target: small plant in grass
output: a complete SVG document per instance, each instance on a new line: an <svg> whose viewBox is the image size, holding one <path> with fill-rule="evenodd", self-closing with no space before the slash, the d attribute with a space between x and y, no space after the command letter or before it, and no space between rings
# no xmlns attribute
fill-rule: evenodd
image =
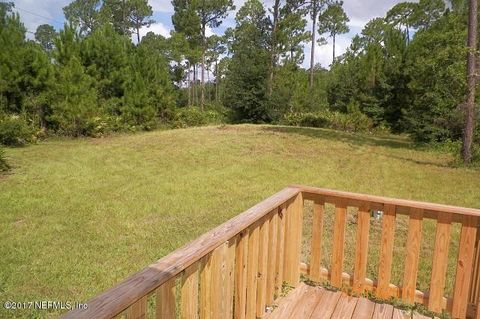
<svg viewBox="0 0 480 319"><path fill-rule="evenodd" d="M5 157L5 153L3 148L0 147L0 172L4 172L10 169L10 167Z"/></svg>

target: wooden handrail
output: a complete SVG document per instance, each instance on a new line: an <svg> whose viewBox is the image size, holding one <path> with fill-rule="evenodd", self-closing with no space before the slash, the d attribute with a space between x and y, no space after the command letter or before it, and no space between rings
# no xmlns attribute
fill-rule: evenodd
<svg viewBox="0 0 480 319"><path fill-rule="evenodd" d="M230 239L259 220L271 211L284 203L299 194L299 189L292 187L287 187L237 216L198 238L192 242L166 256L101 294L87 301L88 308L84 310L78 309L66 313L62 318L112 318L134 303L150 293L163 284L180 273L195 262L199 260Z"/></svg>
<svg viewBox="0 0 480 319"><path fill-rule="evenodd" d="M88 301L88 308L73 310L62 318L110 318L123 314L128 318L144 318L149 311L154 311L157 318L174 319L179 315L183 319L213 318L224 319L248 319L263 318L266 310L280 294L283 282L295 287L299 282L301 272L314 281L327 281L339 288L347 286L357 293L368 291L380 298L399 298L408 303L419 302L435 312L446 310L455 318L472 317L476 311L480 290L480 260L478 227L480 219L480 209L460 207L346 192L293 184L142 270L110 289ZM416 289L420 246L422 239L422 226L424 218L437 220L434 253L435 261L432 271L429 291L423 292ZM393 259L393 244L397 214L407 214L409 219L408 244L402 286L395 286L390 282ZM370 227L370 213L372 209L383 211L378 278L366 278L367 261ZM451 228L453 222L461 223L461 230L453 296L447 299L444 294ZM344 273L345 234L347 219L347 207L358 207L354 270L353 274ZM312 223L307 226L312 228L310 265L301 263L304 200L314 201ZM324 236L332 236L332 263L330 270L322 266L322 244ZM324 231L325 203L333 204L335 208L333 234L328 234ZM154 305L147 298L155 298Z"/></svg>

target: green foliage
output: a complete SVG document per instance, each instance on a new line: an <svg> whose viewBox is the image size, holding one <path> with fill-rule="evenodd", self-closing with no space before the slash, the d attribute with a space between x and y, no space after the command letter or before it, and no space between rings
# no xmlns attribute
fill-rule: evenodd
<svg viewBox="0 0 480 319"><path fill-rule="evenodd" d="M45 51L49 51L48 52L52 50L54 45L54 40L56 36L56 32L52 25L47 24L43 24L38 26L36 31L35 34L35 40L43 47Z"/></svg>
<svg viewBox="0 0 480 319"><path fill-rule="evenodd" d="M10 116L6 115L0 115L0 144L7 146L22 146L32 141L34 133L32 129L26 122L22 117L15 115Z"/></svg>
<svg viewBox="0 0 480 319"><path fill-rule="evenodd" d="M207 109L205 111L201 111L198 107L191 107L179 108L175 113L173 122L173 126L179 128L184 128L194 126L198 126L218 124L225 123L226 119L225 111L221 112L221 111L210 108L207 105Z"/></svg>
<svg viewBox="0 0 480 319"><path fill-rule="evenodd" d="M0 145L0 173L8 171L10 168L10 166L5 156L5 151Z"/></svg>
<svg viewBox="0 0 480 319"><path fill-rule="evenodd" d="M328 128L350 132L370 132L373 128L373 122L368 116L358 111L350 113L343 113L325 110L319 112L297 113L289 113L285 114L281 124L306 127Z"/></svg>

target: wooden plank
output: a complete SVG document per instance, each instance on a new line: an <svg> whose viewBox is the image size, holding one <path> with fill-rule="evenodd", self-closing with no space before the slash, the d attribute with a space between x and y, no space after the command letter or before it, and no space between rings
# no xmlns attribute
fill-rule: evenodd
<svg viewBox="0 0 480 319"><path fill-rule="evenodd" d="M298 188L287 187L237 216L197 238L197 239L145 268L114 287L87 301L89 309L76 309L65 314L62 318L87 319L113 317L141 298L157 288L165 282L180 273L186 268L206 255L214 249L254 223L274 209L299 193Z"/></svg>
<svg viewBox="0 0 480 319"><path fill-rule="evenodd" d="M182 275L181 300L180 306L181 308L181 319L199 319L198 298L198 291L199 287L198 276L199 276L198 269L198 263L194 263L185 270Z"/></svg>
<svg viewBox="0 0 480 319"><path fill-rule="evenodd" d="M414 301L417 280L419 256L422 233L422 228L423 210L413 208L411 212L409 222L409 230L407 238L406 256L402 292L402 300L408 303L413 303Z"/></svg>
<svg viewBox="0 0 480 319"><path fill-rule="evenodd" d="M211 294L212 290L212 254L208 255L201 259L200 276L200 295L199 299L200 305L200 319L212 319L212 298Z"/></svg>
<svg viewBox="0 0 480 319"><path fill-rule="evenodd" d="M246 319L254 319L256 316L256 304L257 280L258 268L259 254L258 256L259 248L259 226L257 222L256 224L251 227L249 235L248 249L247 266L247 281L246 286L247 290L246 311Z"/></svg>
<svg viewBox="0 0 480 319"><path fill-rule="evenodd" d="M285 243L284 280L291 286L296 287L300 281L300 270L299 266L301 261L302 233L303 223L303 202L302 195L298 194L288 207L287 214L287 225Z"/></svg>
<svg viewBox="0 0 480 319"><path fill-rule="evenodd" d="M287 210L286 209L286 205L281 205L280 208L278 225L277 240L277 263L276 268L275 289L275 293L278 297L281 294L283 285L284 277L283 272L285 257L285 239L286 217Z"/></svg>
<svg viewBox="0 0 480 319"><path fill-rule="evenodd" d="M226 261L228 249L228 241L212 252L211 263L211 275L210 279L211 281L210 286L211 292L209 293L210 297L211 313L211 319L224 319L224 311L226 291L225 289L227 284L226 265Z"/></svg>
<svg viewBox="0 0 480 319"><path fill-rule="evenodd" d="M334 312L337 305L338 301L342 295L342 293L337 291L337 292L330 291L326 289L322 295L320 300L312 313L311 318L313 319L317 319L330 318Z"/></svg>
<svg viewBox="0 0 480 319"><path fill-rule="evenodd" d="M421 210L428 210L440 212L445 212L455 214L459 214L475 216L480 216L480 209L460 207L448 205L424 202L392 198L356 193L320 188L312 187L301 185L289 185L292 187L300 189L303 193L305 199L313 200L318 197L313 195L330 196L341 199L346 199L362 201L374 203L389 204L399 206L409 207Z"/></svg>
<svg viewBox="0 0 480 319"><path fill-rule="evenodd" d="M280 299L278 304L274 311L268 314L265 319L284 319L289 317L296 307L301 300L304 292L310 287L302 283L296 288L291 291L284 297Z"/></svg>
<svg viewBox="0 0 480 319"><path fill-rule="evenodd" d="M175 319L176 317L175 289L176 283L176 278L172 278L166 282L162 285L156 290L156 319Z"/></svg>
<svg viewBox="0 0 480 319"><path fill-rule="evenodd" d="M429 296L428 309L431 311L438 313L442 311L444 290L446 278L446 274L448 263L448 251L450 240L452 214L448 213L442 213L444 214L439 214L437 222L432 268Z"/></svg>
<svg viewBox="0 0 480 319"><path fill-rule="evenodd" d="M380 256L378 278L378 284L376 294L379 298L386 299L391 297L390 290L391 271L392 267L395 226L396 213L395 212L395 206L387 203L384 208L384 213L382 219L382 230L380 248Z"/></svg>
<svg viewBox="0 0 480 319"><path fill-rule="evenodd" d="M266 305L272 305L274 301L275 297L275 284L277 264L277 254L278 248L277 244L278 236L278 225L279 219L278 212L278 208L272 212L269 223L268 258L267 273L266 296Z"/></svg>
<svg viewBox="0 0 480 319"><path fill-rule="evenodd" d="M330 281L333 287L341 288L342 284L342 274L344 258L345 227L346 225L346 205L342 202L338 202L335 209L335 217L333 239L331 275Z"/></svg>
<svg viewBox="0 0 480 319"><path fill-rule="evenodd" d="M324 212L324 202L315 201L313 209L312 226L311 250L310 269L310 279L317 282L321 282L321 271L322 241L323 234Z"/></svg>
<svg viewBox="0 0 480 319"><path fill-rule="evenodd" d="M353 280L353 292L358 293L363 293L365 289L366 269L367 265L368 249L369 236L370 222L370 216L369 207L368 203L361 203L363 204L359 207L357 223L356 246L355 262Z"/></svg>
<svg viewBox="0 0 480 319"><path fill-rule="evenodd" d="M477 222L477 217L468 216L464 216L464 220L462 224L459 246L456 270L452 309L452 316L455 318L462 318L466 317L468 304L468 295L472 277L472 271L475 248L475 242L477 234L476 224Z"/></svg>
<svg viewBox="0 0 480 319"><path fill-rule="evenodd" d="M285 221L285 232L284 251L283 276L283 280L289 284L289 285L294 286L294 279L292 275L293 269L291 269L295 267L294 263L295 245L295 215L294 203L292 199L291 201L287 202Z"/></svg>
<svg viewBox="0 0 480 319"><path fill-rule="evenodd" d="M391 319L393 315L393 311L394 309L392 305L386 304L376 304L374 313L372 317L372 319Z"/></svg>
<svg viewBox="0 0 480 319"><path fill-rule="evenodd" d="M346 295L347 294L342 294L333 313L331 318L334 319L341 319L352 318L353 313L359 298L354 297Z"/></svg>
<svg viewBox="0 0 480 319"><path fill-rule="evenodd" d="M411 317L406 311L395 308L394 307L392 319L411 319Z"/></svg>
<svg viewBox="0 0 480 319"><path fill-rule="evenodd" d="M228 241L227 248L226 273L227 278L226 279L225 288L224 307L223 318L229 319L234 317L233 310L234 300L235 278L235 266L236 250L236 246L237 236Z"/></svg>
<svg viewBox="0 0 480 319"><path fill-rule="evenodd" d="M359 298L359 299L355 308L352 318L359 319L371 319L373 315L375 308L375 303L365 298Z"/></svg>
<svg viewBox="0 0 480 319"><path fill-rule="evenodd" d="M126 312L126 318L129 319L144 319L146 318L147 304L147 297L145 296L128 308Z"/></svg>
<svg viewBox="0 0 480 319"><path fill-rule="evenodd" d="M235 302L234 319L245 319L246 311L247 275L248 246L249 236L249 231L244 231L238 235L235 253L235 257L236 261L235 266L235 292L234 294Z"/></svg>
<svg viewBox="0 0 480 319"><path fill-rule="evenodd" d="M284 318L297 319L309 319L311 316L322 295L325 290L317 287L307 286L305 290L301 296L299 301L296 305L289 316Z"/></svg>
<svg viewBox="0 0 480 319"><path fill-rule="evenodd" d="M269 218L264 218L261 222L259 233L259 247L258 270L257 281L256 314L257 317L263 317L265 313L266 301L266 297L267 275L268 270L267 266L268 260L268 254L269 222Z"/></svg>

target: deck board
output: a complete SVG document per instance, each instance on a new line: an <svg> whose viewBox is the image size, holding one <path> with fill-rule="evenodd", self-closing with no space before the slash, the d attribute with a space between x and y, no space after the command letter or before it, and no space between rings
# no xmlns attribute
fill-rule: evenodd
<svg viewBox="0 0 480 319"><path fill-rule="evenodd" d="M342 292L329 290L324 288L309 286L304 283L300 283L298 287L289 292L286 296L277 299L273 308L263 319L346 319L350 318L359 319L404 319L408 318L421 319L429 319L417 313L413 313L394 308L392 305L376 303L362 297L352 297Z"/></svg>

